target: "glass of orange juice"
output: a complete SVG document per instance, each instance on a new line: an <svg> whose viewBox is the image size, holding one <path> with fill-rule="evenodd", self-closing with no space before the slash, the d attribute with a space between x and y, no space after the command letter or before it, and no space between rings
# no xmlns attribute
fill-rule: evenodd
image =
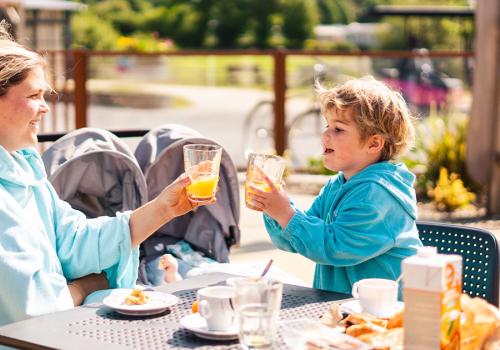
<svg viewBox="0 0 500 350"><path fill-rule="evenodd" d="M186 187L188 198L194 202L202 202L210 200L215 197L219 176L219 170L222 153L222 147L218 145L208 144L191 144L183 146L184 160L185 170L191 180L191 184Z"/></svg>
<svg viewBox="0 0 500 350"><path fill-rule="evenodd" d="M256 188L266 192L270 191L269 185L262 176L263 171L277 187L281 187L282 178L285 167L285 162L283 158L275 155L252 153L249 156L247 168L245 187L245 202L247 207L251 209L257 210L257 208L253 206L248 194L252 192L252 188Z"/></svg>

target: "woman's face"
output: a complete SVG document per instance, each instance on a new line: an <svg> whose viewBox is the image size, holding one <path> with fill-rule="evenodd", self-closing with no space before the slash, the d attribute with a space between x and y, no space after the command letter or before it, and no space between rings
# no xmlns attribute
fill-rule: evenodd
<svg viewBox="0 0 500 350"><path fill-rule="evenodd" d="M44 70L40 67L36 67L31 70L24 81L17 85L10 87L5 95L0 98L0 144L10 153L23 148L36 145L37 141L37 134L42 117L46 114L49 110L43 96L48 86L44 77Z"/></svg>

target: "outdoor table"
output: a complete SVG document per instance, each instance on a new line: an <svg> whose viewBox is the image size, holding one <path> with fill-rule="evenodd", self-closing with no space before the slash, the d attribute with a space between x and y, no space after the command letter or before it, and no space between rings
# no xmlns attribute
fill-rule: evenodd
<svg viewBox="0 0 500 350"><path fill-rule="evenodd" d="M228 277L235 276L223 273L212 273L153 288L158 291L175 294L179 299L179 303L171 307L171 309L160 315L135 317L122 315L105 306L101 303L90 304L68 310L29 319L0 327L0 344L26 349L90 349L94 350L133 349L240 349L238 340L228 341L212 341L199 338L180 326L179 321L182 317L191 313L191 305L196 299L196 290L211 285L223 285ZM342 294L286 284L284 284L280 319L308 318L317 319L327 310L330 301L348 299L350 295ZM286 349L282 336L278 333L278 340L273 349Z"/></svg>

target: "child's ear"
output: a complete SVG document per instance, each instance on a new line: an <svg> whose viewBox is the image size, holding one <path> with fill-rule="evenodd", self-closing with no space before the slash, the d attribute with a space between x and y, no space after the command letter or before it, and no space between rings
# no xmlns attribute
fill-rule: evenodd
<svg viewBox="0 0 500 350"><path fill-rule="evenodd" d="M372 154L381 152L385 144L385 140L384 139L381 135L376 134L371 136L368 141L368 152Z"/></svg>

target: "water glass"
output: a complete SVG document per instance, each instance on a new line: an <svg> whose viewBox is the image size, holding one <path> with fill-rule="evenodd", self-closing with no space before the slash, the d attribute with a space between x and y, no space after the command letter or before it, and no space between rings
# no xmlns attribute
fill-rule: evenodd
<svg viewBox="0 0 500 350"><path fill-rule="evenodd" d="M256 188L266 192L270 191L269 186L262 176L263 171L277 187L280 187L285 167L285 162L283 158L275 155L252 153L249 156L247 168L245 188L245 202L247 207L251 209L258 210L252 203L248 195L252 190L252 188Z"/></svg>
<svg viewBox="0 0 500 350"><path fill-rule="evenodd" d="M234 280L235 292L235 307L238 320L240 343L245 347L249 349L263 349L271 346L277 333L278 329L279 314L281 305L283 285L280 281L264 277L262 278L249 277Z"/></svg>
<svg viewBox="0 0 500 350"><path fill-rule="evenodd" d="M185 170L191 180L191 184L187 186L186 190L189 199L194 202L201 202L208 201L214 198L216 193L219 176L219 170L222 153L222 147L217 145L199 144L190 144L183 147Z"/></svg>
<svg viewBox="0 0 500 350"><path fill-rule="evenodd" d="M239 335L239 339L241 344L244 349L268 349L272 347L275 328L273 325L273 310L270 309L267 304L255 303L257 304L245 304L238 309Z"/></svg>

